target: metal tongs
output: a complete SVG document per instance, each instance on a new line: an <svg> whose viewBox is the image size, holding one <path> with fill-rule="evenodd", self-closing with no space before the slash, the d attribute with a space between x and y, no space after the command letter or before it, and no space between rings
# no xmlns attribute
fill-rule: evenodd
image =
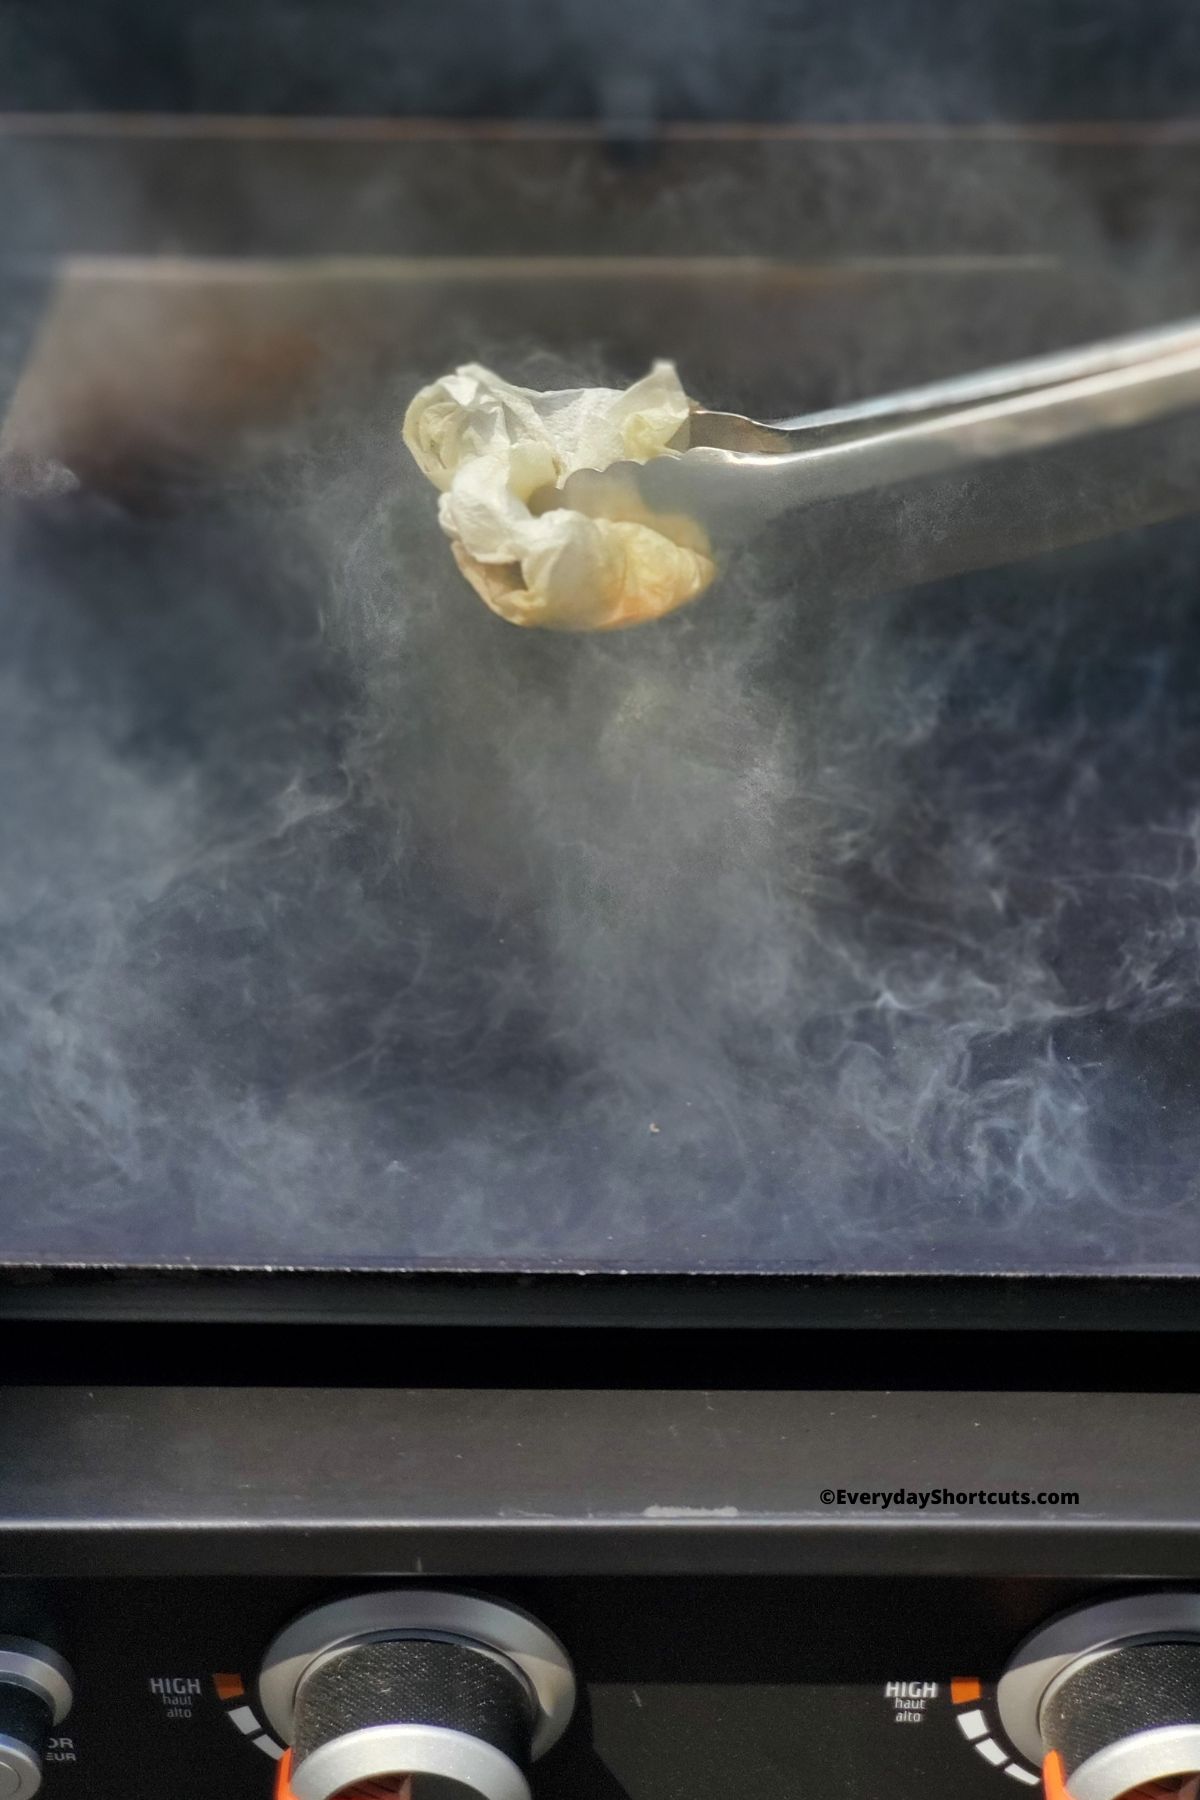
<svg viewBox="0 0 1200 1800"><path fill-rule="evenodd" d="M887 494L905 484L935 481L936 503L903 506L908 533L898 575L906 581L1016 557L1200 506L1200 437L1190 420L1158 449L1132 428L1175 419L1200 405L1200 321L1185 321L768 425L737 414L694 410L686 453L570 475L557 502L594 515L655 522L680 542L707 542L719 552L787 515L830 513L825 503ZM1000 464L1024 466L1001 499L994 490ZM854 516L875 526L898 513L895 494L888 506ZM1059 447L1072 447L1065 466L1045 459Z"/></svg>

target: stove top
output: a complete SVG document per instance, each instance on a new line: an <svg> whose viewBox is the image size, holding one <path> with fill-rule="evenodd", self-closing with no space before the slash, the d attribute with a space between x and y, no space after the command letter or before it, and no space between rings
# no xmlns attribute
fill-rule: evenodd
<svg viewBox="0 0 1200 1800"><path fill-rule="evenodd" d="M455 583L426 501L380 424L313 449L283 484L192 497L156 518L76 494L8 510L0 553L3 810L0 1259L8 1263L630 1272L1189 1273L1200 1269L1198 1050L1200 1043L1200 714L1194 524L1162 526L1101 545L848 607L806 584L802 543L753 550L719 593L652 631L590 640L520 632L498 623Z"/></svg>

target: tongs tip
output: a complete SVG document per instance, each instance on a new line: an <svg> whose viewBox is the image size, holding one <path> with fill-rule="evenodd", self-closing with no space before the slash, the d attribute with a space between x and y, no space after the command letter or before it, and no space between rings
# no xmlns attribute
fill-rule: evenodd
<svg viewBox="0 0 1200 1800"><path fill-rule="evenodd" d="M685 450L707 448L723 450L737 454L783 454L795 449L795 441L789 430L758 421L744 415L693 406L689 415Z"/></svg>

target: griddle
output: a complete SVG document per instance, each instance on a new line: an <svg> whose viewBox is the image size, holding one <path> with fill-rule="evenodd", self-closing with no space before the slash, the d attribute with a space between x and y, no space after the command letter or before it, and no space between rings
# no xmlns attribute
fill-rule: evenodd
<svg viewBox="0 0 1200 1800"><path fill-rule="evenodd" d="M19 1305L107 1280L176 1279L204 1306L226 1281L261 1300L271 1281L358 1282L364 1305L421 1286L437 1309L584 1285L608 1304L737 1312L752 1289L795 1307L1064 1318L1072 1276L1088 1304L1179 1314L1200 1265L1198 1050L1200 1043L1200 718L1194 519L853 604L806 578L804 539L779 533L750 547L716 595L653 630L586 642L518 632L489 617L458 582L395 428L403 398L488 321L508 373L535 380L632 373L681 314L713 402L754 404L754 371L719 374L720 322L733 305L834 315L848 280L867 321L887 317L889 274L827 264L822 279L691 265L679 239L671 266L608 268L602 298L585 268L540 268L531 282L461 261L390 283L360 260L339 279L304 408L197 452L169 420L114 441L111 411L63 440L81 481L9 497L0 524L4 833L0 1255ZM1008 243L994 267L905 269L913 294L887 355L868 329L831 384L812 349L805 398L837 401L850 380L930 373L938 347L916 294L937 292L953 354L974 354L981 320L1016 319L998 353L1031 351L1064 302L1059 340L1136 321L1180 291L1178 269L1146 291L1039 263L1040 251ZM231 283L229 245L185 244L193 292ZM76 278L139 285L127 234ZM593 295L583 362L562 301ZM39 289L23 357L54 309ZM370 354L348 356L345 317L358 318ZM496 323L496 288L526 296Z"/></svg>

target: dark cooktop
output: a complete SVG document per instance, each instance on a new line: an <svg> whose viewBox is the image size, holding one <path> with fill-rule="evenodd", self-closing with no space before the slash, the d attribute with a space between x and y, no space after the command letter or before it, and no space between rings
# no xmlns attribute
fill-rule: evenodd
<svg viewBox="0 0 1200 1800"><path fill-rule="evenodd" d="M492 1270L1122 1273L1200 1271L1200 609L1197 526L1174 524L1023 565L840 607L806 580L803 536L750 553L719 592L653 630L586 640L520 632L490 617L455 576L423 491L385 434L315 450L287 479L138 516L84 494L9 507L0 541L0 773L0 1261Z"/></svg>

